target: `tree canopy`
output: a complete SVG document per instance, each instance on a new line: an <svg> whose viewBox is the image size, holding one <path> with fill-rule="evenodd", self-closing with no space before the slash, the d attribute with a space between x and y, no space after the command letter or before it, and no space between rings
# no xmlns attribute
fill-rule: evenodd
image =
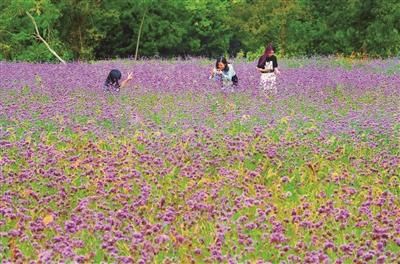
<svg viewBox="0 0 400 264"><path fill-rule="evenodd" d="M234 56L239 52L245 53L259 50L270 42L274 43L280 55L287 56L340 54L349 55L356 52L373 56L398 56L400 52L400 2L396 0L262 0L167 0L111 0L107 1L95 0L2 0L0 6L0 60L52 61L56 59L35 35L35 30L30 18L26 15L27 11L35 18L41 35L60 56L67 60L86 60L134 56L137 45L140 57L151 57L200 56L213 57L224 54Z"/></svg>

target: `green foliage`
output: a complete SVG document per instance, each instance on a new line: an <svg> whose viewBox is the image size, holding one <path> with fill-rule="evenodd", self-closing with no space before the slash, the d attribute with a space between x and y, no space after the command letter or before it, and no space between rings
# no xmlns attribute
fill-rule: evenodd
<svg viewBox="0 0 400 264"><path fill-rule="evenodd" d="M260 56L261 55L264 53L265 47L262 46L255 51L254 52L252 51L247 52L246 56L249 61L253 61L257 60Z"/></svg>
<svg viewBox="0 0 400 264"><path fill-rule="evenodd" d="M25 13L27 10L34 16L39 28L40 33L52 47L56 49L58 53L68 60L72 56L59 37L59 30L55 25L61 15L55 4L48 0L38 1L30 0L24 1L20 0L16 1L7 0L0 4L2 11L0 15L0 56L2 59L15 60L40 61L50 61L55 59L40 41L34 35L34 27L32 23Z"/></svg>
<svg viewBox="0 0 400 264"><path fill-rule="evenodd" d="M320 0L225 0L221 1L205 0L182 0L168 1L146 0L115 0L105 1L89 0L85 1L73 0L2 0L0 6L0 60L55 61L54 57L47 49L41 41L35 38L33 25L24 12L28 11L35 17L41 34L55 51L66 60L78 59L87 60L133 56L136 48L140 25L143 19L143 26L139 46L139 57L203 56L210 57L226 54L230 56L245 56L252 60L260 55L261 47L272 41L281 56L291 56L341 54L348 55L355 53L367 54L373 56L400 56L400 2L395 0L340 0L336 1Z"/></svg>
<svg viewBox="0 0 400 264"><path fill-rule="evenodd" d="M379 1L369 1L367 1L373 7L369 12L369 16L374 18L365 28L365 35L363 43L363 47L365 51L374 55L391 56L400 56L400 2L395 0Z"/></svg>

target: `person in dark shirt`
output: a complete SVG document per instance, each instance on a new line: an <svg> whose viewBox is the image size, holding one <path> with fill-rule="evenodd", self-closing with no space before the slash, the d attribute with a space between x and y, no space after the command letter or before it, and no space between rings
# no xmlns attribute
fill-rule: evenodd
<svg viewBox="0 0 400 264"><path fill-rule="evenodd" d="M258 71L261 73L260 82L260 87L263 92L271 93L276 94L277 92L276 82L276 78L277 74L280 74L278 67L278 64L276 56L274 54L274 49L271 43L266 48L264 53L259 59L257 66Z"/></svg>
<svg viewBox="0 0 400 264"><path fill-rule="evenodd" d="M114 70L111 70L103 86L103 91L106 92L113 92L111 93L119 92L120 90L120 88L123 88L131 79L132 81L132 73L130 72L125 80L120 83L122 84L119 84L119 80L121 79L122 75L120 71L116 69L112 69Z"/></svg>

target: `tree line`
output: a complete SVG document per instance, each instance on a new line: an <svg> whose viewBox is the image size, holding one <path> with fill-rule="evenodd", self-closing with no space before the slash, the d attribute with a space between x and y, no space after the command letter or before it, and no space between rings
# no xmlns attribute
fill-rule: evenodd
<svg viewBox="0 0 400 264"><path fill-rule="evenodd" d="M304 56L338 54L349 55L356 53L371 56L387 57L400 55L400 1L396 0L222 0L88 0L1 0L0 8L0 60L52 61L57 59L35 32L35 28L29 14L34 18L41 36L55 52L66 60L89 60L134 57L157 57L198 56L213 57L221 55L238 56L246 56L255 52L259 53L267 43L273 42L280 56Z"/></svg>

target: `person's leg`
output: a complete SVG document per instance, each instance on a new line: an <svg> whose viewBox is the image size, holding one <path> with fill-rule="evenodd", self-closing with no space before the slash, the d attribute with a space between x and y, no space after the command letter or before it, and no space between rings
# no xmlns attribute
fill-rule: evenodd
<svg viewBox="0 0 400 264"><path fill-rule="evenodd" d="M265 91L267 90L268 86L268 80L267 76L268 78L267 74L261 74L260 78L260 82L259 84L260 90L264 92Z"/></svg>
<svg viewBox="0 0 400 264"><path fill-rule="evenodd" d="M273 97L276 93L276 75L273 73L268 73L264 74L264 82L265 86L264 93L267 98Z"/></svg>
<svg viewBox="0 0 400 264"><path fill-rule="evenodd" d="M272 72L270 79L270 83L271 91L275 96L277 93L276 79L276 75L273 73Z"/></svg>
<svg viewBox="0 0 400 264"><path fill-rule="evenodd" d="M265 91L269 96L271 93L272 88L273 90L273 83L272 83L273 81L271 73L267 73L263 75L265 75Z"/></svg>

